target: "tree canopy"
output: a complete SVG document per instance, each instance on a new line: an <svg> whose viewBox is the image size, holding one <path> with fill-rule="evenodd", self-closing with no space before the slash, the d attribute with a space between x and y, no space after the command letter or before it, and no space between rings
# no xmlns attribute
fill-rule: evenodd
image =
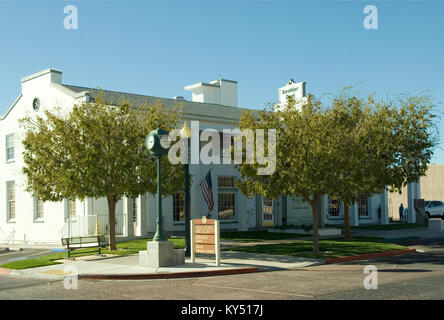
<svg viewBox="0 0 444 320"><path fill-rule="evenodd" d="M27 179L27 190L43 201L60 201L66 198L76 198L80 199L104 197L108 200L111 249L115 250L115 205L124 196L133 198L146 193L155 194L157 185L156 162L145 147L145 138L150 131L160 127L166 130L172 130L179 121L180 113L178 109L168 110L160 103L136 108L125 102L117 106L108 106L102 98L98 97L96 102L86 102L80 105L75 105L68 114L59 108L53 111L45 111L44 117L27 117L21 120L22 127L26 130L23 141L24 149L24 163L23 172ZM162 184L163 195L167 196L183 188L183 171L181 166L171 165L166 156L162 160L163 171Z"/></svg>
<svg viewBox="0 0 444 320"><path fill-rule="evenodd" d="M424 175L438 141L437 131L434 122L433 106L430 96L424 95L409 97L404 96L389 100L375 99L374 95L363 98L344 92L333 99L330 113L334 127L334 136L337 153L337 158L334 175L335 186L328 195L341 201L344 205L344 222L346 238L351 239L349 219L349 207L359 200L360 196L368 197L375 193L383 193L385 188L389 188L393 191L400 191L401 187L409 182L418 181L420 176Z"/></svg>
<svg viewBox="0 0 444 320"><path fill-rule="evenodd" d="M369 196L374 193L380 193L386 186L394 190L398 190L409 182L418 180L426 171L438 141L434 122L433 105L428 95L398 97L387 100L377 99L372 95L364 98L343 93L333 99L330 106L323 105L321 101L310 95L302 101L295 101L290 98L286 106L277 108L263 110L256 114L248 111L243 114L240 121L240 129L268 129L273 128L277 130L276 154L276 172L267 176L256 176L257 162L251 164L244 162L238 166L240 178L237 184L243 194L250 196L257 193L269 197L276 198L280 195L285 196L302 197L312 207L313 225L313 251L318 254L318 201L323 195L328 194L344 203L346 207L345 224L349 234L349 218L348 207L356 201L360 195Z"/></svg>

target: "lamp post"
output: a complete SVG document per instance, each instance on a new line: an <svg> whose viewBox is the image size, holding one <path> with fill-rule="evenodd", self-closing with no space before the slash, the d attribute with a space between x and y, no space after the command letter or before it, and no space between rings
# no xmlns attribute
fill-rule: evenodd
<svg viewBox="0 0 444 320"><path fill-rule="evenodd" d="M188 152L188 140L191 135L191 131L186 122L185 122L183 127L180 133L185 142L185 151L186 149L185 156L186 158L184 162L184 189L185 223L185 256L189 258L191 254L190 250L191 248L190 237L190 198L189 175Z"/></svg>
<svg viewBox="0 0 444 320"><path fill-rule="evenodd" d="M156 232L153 238L153 241L168 241L163 231L162 204L161 172L161 159L163 155L167 154L169 148L168 131L163 130L159 128L156 130L154 130L149 133L146 139L146 145L150 153L157 158L157 221Z"/></svg>

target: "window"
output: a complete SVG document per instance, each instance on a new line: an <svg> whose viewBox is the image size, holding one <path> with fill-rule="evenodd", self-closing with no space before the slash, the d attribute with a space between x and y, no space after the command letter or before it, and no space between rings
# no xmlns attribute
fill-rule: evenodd
<svg viewBox="0 0 444 320"><path fill-rule="evenodd" d="M37 220L42 220L44 217L44 202L41 200L37 198L35 198L34 201L34 219Z"/></svg>
<svg viewBox="0 0 444 320"><path fill-rule="evenodd" d="M173 221L177 222L180 221L184 221L185 210L184 192L179 192L181 193L175 193L173 196Z"/></svg>
<svg viewBox="0 0 444 320"><path fill-rule="evenodd" d="M263 198L263 220L266 221L273 221L273 200L268 198Z"/></svg>
<svg viewBox="0 0 444 320"><path fill-rule="evenodd" d="M68 220L68 219L76 216L76 203L75 199L65 199L65 219Z"/></svg>
<svg viewBox="0 0 444 320"><path fill-rule="evenodd" d="M328 215L332 217L336 217L339 216L340 210L340 204L338 200L328 197Z"/></svg>
<svg viewBox="0 0 444 320"><path fill-rule="evenodd" d="M442 202L438 201L432 201L429 207L437 207L442 205Z"/></svg>
<svg viewBox="0 0 444 320"><path fill-rule="evenodd" d="M10 134L6 136L6 161L9 161L14 160L14 134Z"/></svg>
<svg viewBox="0 0 444 320"><path fill-rule="evenodd" d="M71 217L76 216L76 203L74 198L74 200L70 199L69 202L69 213Z"/></svg>
<svg viewBox="0 0 444 320"><path fill-rule="evenodd" d="M15 182L13 181L9 181L6 183L7 193L7 214L8 220L15 220L16 216L15 205Z"/></svg>
<svg viewBox="0 0 444 320"><path fill-rule="evenodd" d="M226 176L219 176L218 179L218 187L221 188L234 188L234 177Z"/></svg>
<svg viewBox="0 0 444 320"><path fill-rule="evenodd" d="M234 187L234 177L228 176L218 176L218 214L219 220L233 220L235 217L235 201L236 191Z"/></svg>
<svg viewBox="0 0 444 320"><path fill-rule="evenodd" d="M368 216L368 198L365 196L360 196L358 202L358 216L360 217L364 217Z"/></svg>

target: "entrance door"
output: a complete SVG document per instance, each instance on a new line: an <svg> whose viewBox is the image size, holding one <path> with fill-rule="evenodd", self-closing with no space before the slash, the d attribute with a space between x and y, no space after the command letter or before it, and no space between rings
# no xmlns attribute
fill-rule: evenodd
<svg viewBox="0 0 444 320"><path fill-rule="evenodd" d="M256 200L253 196L253 198L247 198L246 201L246 211L248 219L248 227L251 228L255 228L256 226Z"/></svg>

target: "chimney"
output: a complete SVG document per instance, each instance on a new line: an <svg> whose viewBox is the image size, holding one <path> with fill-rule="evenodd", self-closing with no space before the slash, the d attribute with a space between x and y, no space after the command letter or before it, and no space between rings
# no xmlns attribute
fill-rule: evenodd
<svg viewBox="0 0 444 320"><path fill-rule="evenodd" d="M218 79L220 80L215 80L208 83L199 83L191 85L186 86L184 90L188 90L192 91L192 101L197 102L219 104L228 106L237 107L238 106L237 99L237 81L228 80L224 79Z"/></svg>
<svg viewBox="0 0 444 320"><path fill-rule="evenodd" d="M62 71L50 68L28 76L23 78L22 78L21 82L22 86L22 92L26 91L27 86L32 83L33 86L37 85L46 86L50 85L50 83L54 83L59 84L61 85L62 81Z"/></svg>

